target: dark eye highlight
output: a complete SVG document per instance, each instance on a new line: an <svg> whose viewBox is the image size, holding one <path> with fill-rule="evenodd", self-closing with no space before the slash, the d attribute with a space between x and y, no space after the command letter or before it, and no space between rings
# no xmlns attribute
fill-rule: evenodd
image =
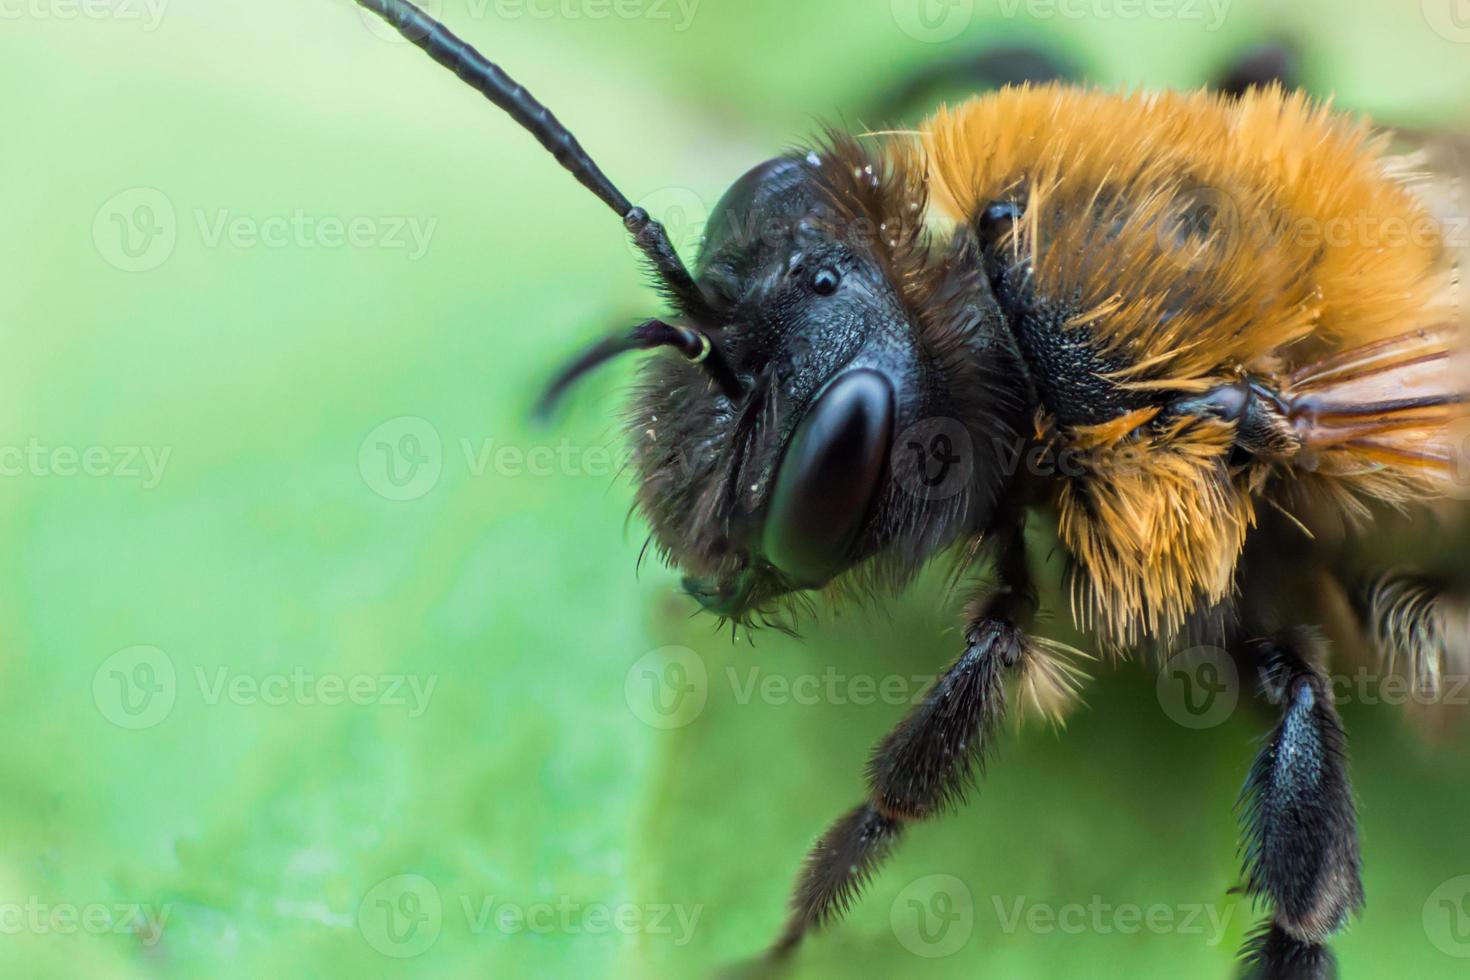
<svg viewBox="0 0 1470 980"><path fill-rule="evenodd" d="M812 277L811 286L814 292L820 296L830 296L836 292L840 281L840 276L836 271L829 269L821 269Z"/></svg>

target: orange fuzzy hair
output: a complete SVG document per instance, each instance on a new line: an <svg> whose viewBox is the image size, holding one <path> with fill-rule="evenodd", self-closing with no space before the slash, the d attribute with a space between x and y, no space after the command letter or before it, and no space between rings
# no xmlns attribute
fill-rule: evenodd
<svg viewBox="0 0 1470 980"><path fill-rule="evenodd" d="M1136 412L1102 425L1059 428L1043 417L1040 427L1056 442L1085 452L1086 473L1063 483L1057 492L1062 537L1079 564L1080 614L1116 646L1177 633L1195 611L1230 599L1239 552L1255 517L1256 498L1289 478L1319 481L1348 508L1361 496L1405 503L1440 491L1455 462L1448 434L1465 417L1464 314L1455 302L1455 279L1436 223L1384 155L1385 143L1366 126L1276 87L1235 99L1204 92L1122 95L1051 85L1003 90L936 113L920 133L936 207L954 221L973 223L993 201L1018 201L1024 213L1004 244L1029 270L1037 296L1077 311L1062 329L1080 329L1110 362L1126 365L1109 380L1132 392L1200 393L1249 376L1284 394L1280 452L1231 468L1233 425L1178 422Z"/></svg>

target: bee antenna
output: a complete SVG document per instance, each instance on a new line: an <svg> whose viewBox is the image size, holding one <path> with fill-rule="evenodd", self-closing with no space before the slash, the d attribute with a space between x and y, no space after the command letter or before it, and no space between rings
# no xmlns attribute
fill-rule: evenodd
<svg viewBox="0 0 1470 980"><path fill-rule="evenodd" d="M400 34L482 94L527 130L580 182L618 214L670 298L690 318L709 325L721 322L717 312L679 257L662 225L641 208L631 204L554 115L513 79L434 18L407 0L356 0L363 7L381 17Z"/></svg>
<svg viewBox="0 0 1470 980"><path fill-rule="evenodd" d="M565 367L551 382L537 405L534 416L539 422L548 419L559 400L577 380L596 368L621 354L636 350L649 350L661 347L673 347L703 370L731 401L737 401L745 395L745 387L732 370L722 352L708 336L700 330L650 319L634 327L626 336L608 338L594 344Z"/></svg>

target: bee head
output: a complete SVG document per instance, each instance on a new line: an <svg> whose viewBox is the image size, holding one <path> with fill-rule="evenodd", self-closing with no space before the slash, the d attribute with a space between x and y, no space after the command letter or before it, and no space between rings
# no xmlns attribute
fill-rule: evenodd
<svg viewBox="0 0 1470 980"><path fill-rule="evenodd" d="M695 276L714 316L710 322L689 322L710 348L704 360L664 353L645 364L628 420L640 505L661 556L684 571L684 588L711 612L747 623L790 593L822 588L867 565L894 584L967 525L994 492L976 493L989 477L973 471L994 413L979 412L972 430L955 420L973 477L936 496L916 469L933 465L912 452L909 435L931 418L961 416L947 401L955 370L968 371L956 344L941 341L925 306L936 296L921 224L926 205L922 170L904 157L870 155L854 140L834 135L819 149L778 157L753 168L729 189L711 215ZM880 554L897 559L882 565L867 562Z"/></svg>
<svg viewBox="0 0 1470 980"><path fill-rule="evenodd" d="M551 112L502 70L407 0L359 1L517 121L581 183L620 217L674 313L594 346L559 374L541 404L544 413L578 377L624 351L659 350L646 366L629 417L639 501L661 555L686 573L686 588L712 611L748 623L784 595L825 586L864 564L895 586L992 506L1002 478L983 441L1000 422L1014 373L999 365L1001 316L974 254L932 265L921 226L926 206L925 169L913 148L887 141L872 155L855 139L835 134L820 148L761 163L734 184L716 207L695 272L688 271L659 222L627 199ZM960 447L972 453L967 473L943 494L932 490L922 458L925 441L909 438L915 427L936 419L951 425L945 468ZM962 232L953 247L970 248Z"/></svg>

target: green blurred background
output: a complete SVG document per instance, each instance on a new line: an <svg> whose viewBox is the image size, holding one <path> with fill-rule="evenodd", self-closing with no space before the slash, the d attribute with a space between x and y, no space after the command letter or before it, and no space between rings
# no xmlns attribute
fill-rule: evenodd
<svg viewBox="0 0 1470 980"><path fill-rule="evenodd" d="M568 350L657 308L614 219L502 116L342 0L3 0L0 5L1 308L7 338L0 402L0 968L9 976L691 976L751 956L775 933L796 864L827 821L859 799L865 752L955 649L956 602L933 580L882 610L842 609L794 640L773 634L734 645L676 592L674 573L634 562L644 535L616 469L622 364L586 384L553 429L526 424L538 387ZM1384 120L1430 125L1462 118L1470 82L1470 10L1462 0L1377 2L995 2L887 0L531 0L449 0L431 7L553 107L631 197L648 201L684 238L733 177L829 120L865 122L877 96L934 59L1003 42L1039 44L1109 85L1197 85L1250 43L1285 33L1301 41L1308 83ZM1233 800L1268 716L1242 696L1200 725L1146 669L1105 670L1060 738L1038 724L1007 733L983 790L960 814L916 829L849 919L802 951L797 976L1224 977L1255 915L1237 898ZM1470 742L1459 732L1427 742L1397 707L1347 705L1362 813L1369 909L1339 945L1346 977L1462 977L1470 966Z"/></svg>

